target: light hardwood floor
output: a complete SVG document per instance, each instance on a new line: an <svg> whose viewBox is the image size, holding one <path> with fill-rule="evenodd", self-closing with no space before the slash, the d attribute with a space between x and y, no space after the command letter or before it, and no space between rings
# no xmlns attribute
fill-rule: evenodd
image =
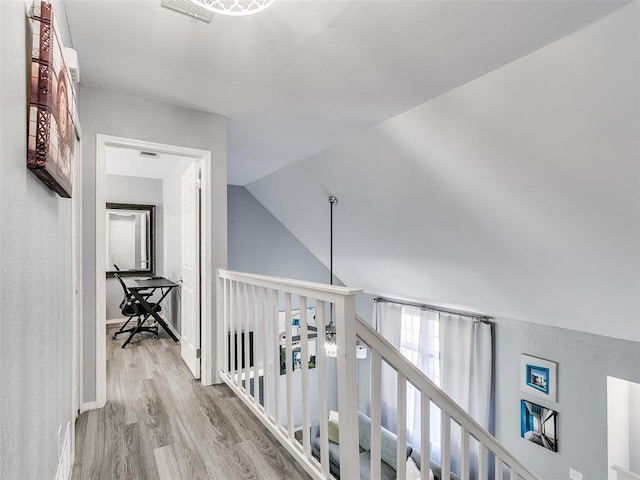
<svg viewBox="0 0 640 480"><path fill-rule="evenodd" d="M102 409L80 414L76 427L76 459L72 477L77 480L146 479L170 480L211 479L233 480L240 479L305 479L310 478L260 422L226 386L203 386L193 378L181 359L179 344L164 336L156 340L144 335L123 350L120 346L123 340L111 341L111 333L116 330L110 327L107 339L107 405Z"/></svg>

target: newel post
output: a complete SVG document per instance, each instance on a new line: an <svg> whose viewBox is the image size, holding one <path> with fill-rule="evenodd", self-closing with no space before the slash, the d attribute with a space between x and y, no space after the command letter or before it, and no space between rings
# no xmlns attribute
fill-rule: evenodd
<svg viewBox="0 0 640 480"><path fill-rule="evenodd" d="M339 444L340 460L340 477L347 479L356 479L360 477L359 460L359 440L357 406L357 396L358 392L356 366L355 297L354 295L341 296L341 301L335 302L336 316L336 337L338 349L337 358L337 388L340 440Z"/></svg>
<svg viewBox="0 0 640 480"><path fill-rule="evenodd" d="M214 280L216 299L216 305L214 326L215 336L215 358L213 374L213 380L214 384L218 384L222 382L220 375L220 369L226 370L225 362L226 358L226 339L225 328L226 292L225 288L226 280L221 277L219 270L216 270L216 275Z"/></svg>

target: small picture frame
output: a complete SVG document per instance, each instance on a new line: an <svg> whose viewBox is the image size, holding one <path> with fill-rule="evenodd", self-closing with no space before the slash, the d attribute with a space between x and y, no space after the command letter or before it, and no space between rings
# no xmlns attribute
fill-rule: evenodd
<svg viewBox="0 0 640 480"><path fill-rule="evenodd" d="M558 450L557 425L558 412L525 400L521 400L521 437L531 442L555 452Z"/></svg>
<svg viewBox="0 0 640 480"><path fill-rule="evenodd" d="M557 363L525 354L521 354L521 391L540 398L543 398L551 402L557 402Z"/></svg>

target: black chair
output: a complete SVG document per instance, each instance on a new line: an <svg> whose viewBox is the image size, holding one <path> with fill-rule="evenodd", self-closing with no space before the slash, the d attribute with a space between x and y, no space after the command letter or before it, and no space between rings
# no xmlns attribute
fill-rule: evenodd
<svg viewBox="0 0 640 480"><path fill-rule="evenodd" d="M127 318L126 322L122 325L118 331L113 334L112 339L116 340L118 335L124 333L129 333L135 330L138 332L145 331L153 333L153 338L158 338L158 325L145 326L141 326L147 320L150 315L128 289L118 273L114 273L114 277L119 281L123 289L124 297L119 307L123 316ZM155 312L161 312L161 307L158 303L147 302ZM141 291L140 294L146 299L154 293ZM136 325L128 328L127 327L133 318L136 318Z"/></svg>

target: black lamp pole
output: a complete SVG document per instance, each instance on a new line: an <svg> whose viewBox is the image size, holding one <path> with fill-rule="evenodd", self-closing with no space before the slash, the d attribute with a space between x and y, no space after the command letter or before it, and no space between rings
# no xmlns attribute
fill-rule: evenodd
<svg viewBox="0 0 640 480"><path fill-rule="evenodd" d="M331 195L327 198L330 204L330 285L333 285L333 207L339 202L336 196Z"/></svg>

